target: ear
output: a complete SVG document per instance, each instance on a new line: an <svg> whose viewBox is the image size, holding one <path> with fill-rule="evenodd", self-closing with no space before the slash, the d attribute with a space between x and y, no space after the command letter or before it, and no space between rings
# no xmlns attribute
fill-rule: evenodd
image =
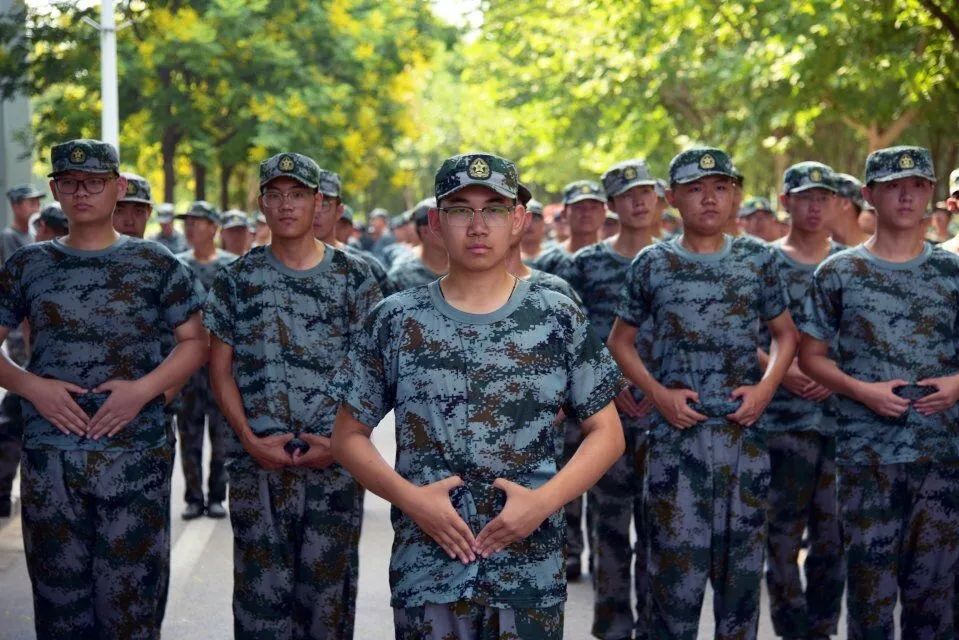
<svg viewBox="0 0 959 640"><path fill-rule="evenodd" d="M55 179L51 178L48 183L50 189L52 194L54 195L54 200L58 200L57 196L58 196Z"/></svg>
<svg viewBox="0 0 959 640"><path fill-rule="evenodd" d="M334 223L338 221L342 216L345 210L345 204L340 203L335 210Z"/></svg>
<svg viewBox="0 0 959 640"><path fill-rule="evenodd" d="M428 212L428 227L430 232L439 237L442 237L442 230L439 210L435 207L431 207Z"/></svg>
<svg viewBox="0 0 959 640"><path fill-rule="evenodd" d="M511 236L521 235L527 226L529 216L524 206L518 203L515 207L511 228Z"/></svg>
<svg viewBox="0 0 959 640"><path fill-rule="evenodd" d="M117 201L126 194L128 179L121 175L117 179L117 192L116 197Z"/></svg>
<svg viewBox="0 0 959 640"><path fill-rule="evenodd" d="M778 199L780 204L785 210L789 210L788 202L789 198L787 194L783 193L778 195Z"/></svg>
<svg viewBox="0 0 959 640"><path fill-rule="evenodd" d="M861 193L863 198L869 203L874 205L872 197L872 188L864 185L861 189Z"/></svg>
<svg viewBox="0 0 959 640"><path fill-rule="evenodd" d="M665 190L665 196L666 200L671 207L676 208L676 198L675 193L671 187Z"/></svg>

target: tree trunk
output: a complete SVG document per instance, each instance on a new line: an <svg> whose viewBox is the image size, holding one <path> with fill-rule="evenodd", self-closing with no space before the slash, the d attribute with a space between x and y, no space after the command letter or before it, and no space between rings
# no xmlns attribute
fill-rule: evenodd
<svg viewBox="0 0 959 640"><path fill-rule="evenodd" d="M220 170L220 206L223 211L229 209L230 195L229 187L234 168L234 165L221 165Z"/></svg>
<svg viewBox="0 0 959 640"><path fill-rule="evenodd" d="M163 195L163 202L172 203L174 200L174 195L176 176L174 164L177 144L179 139L179 135L174 126L168 126L163 132L161 139L161 148L164 180Z"/></svg>
<svg viewBox="0 0 959 640"><path fill-rule="evenodd" d="M206 183L207 167L202 163L194 161L192 165L193 166L194 182L194 195L196 200L206 200Z"/></svg>

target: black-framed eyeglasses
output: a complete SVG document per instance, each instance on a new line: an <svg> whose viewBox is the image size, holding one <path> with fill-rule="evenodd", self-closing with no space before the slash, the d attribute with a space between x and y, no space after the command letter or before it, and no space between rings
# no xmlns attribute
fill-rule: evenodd
<svg viewBox="0 0 959 640"><path fill-rule="evenodd" d="M500 205L493 205L477 209L465 206L458 205L450 207L438 208L446 217L448 224L453 227L469 227L472 223L475 212L480 212L485 225L489 227L502 227L508 225L510 215L514 210L516 206Z"/></svg>
<svg viewBox="0 0 959 640"><path fill-rule="evenodd" d="M85 179L69 178L54 178L54 183L56 184L58 192L67 195L71 195L77 193L81 185L87 193L93 195L101 193L105 188L107 182L116 178L114 177L94 177Z"/></svg>

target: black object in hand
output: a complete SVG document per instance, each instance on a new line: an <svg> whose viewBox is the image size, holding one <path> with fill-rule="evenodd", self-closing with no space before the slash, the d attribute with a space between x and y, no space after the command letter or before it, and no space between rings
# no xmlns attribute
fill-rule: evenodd
<svg viewBox="0 0 959 640"><path fill-rule="evenodd" d="M296 451L300 451L301 455L307 454L311 446L305 441L298 437L294 437L284 445L284 450L292 456Z"/></svg>
<svg viewBox="0 0 959 640"><path fill-rule="evenodd" d="M934 393L938 390L935 386L927 385L907 384L909 385L901 385L893 388L893 392L900 397L912 401L921 399Z"/></svg>

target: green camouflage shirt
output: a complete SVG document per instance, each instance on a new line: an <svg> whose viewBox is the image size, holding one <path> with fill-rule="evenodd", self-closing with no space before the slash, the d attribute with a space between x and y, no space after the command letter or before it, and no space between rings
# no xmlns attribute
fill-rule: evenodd
<svg viewBox="0 0 959 640"><path fill-rule="evenodd" d="M562 244L556 244L542 252L529 266L536 269L562 277L562 275L567 270L572 254L568 253Z"/></svg>
<svg viewBox="0 0 959 640"><path fill-rule="evenodd" d="M199 262L196 258L193 251L191 250L177 254L176 257L189 267L195 275L203 287L205 292L209 291L219 271L225 266L233 262L237 257L236 255L217 248L213 259L206 262Z"/></svg>
<svg viewBox="0 0 959 640"><path fill-rule="evenodd" d="M693 253L682 247L681 237L654 244L641 251L630 267L616 314L631 325L642 328L651 321L652 353L646 364L652 375L666 388L686 388L698 392L700 399L697 409L711 417L721 417L733 412L738 405L730 393L739 386L757 384L762 375L756 354L761 342L761 325L783 313L786 305L778 267L767 247L751 239L726 237L721 251L708 254ZM666 424L656 412L653 417L653 428L664 428Z"/></svg>
<svg viewBox="0 0 959 640"><path fill-rule="evenodd" d="M153 371L166 356L161 339L203 307L202 291L190 270L159 244L122 235L112 246L98 251L77 250L55 240L31 245L14 253L0 274L0 325L16 328L24 318L30 322L33 349L28 369L36 375L66 381L91 389L111 379L136 380ZM25 447L71 450L129 450L155 447L167 443L162 395L149 402L119 434L95 441L74 435L64 435L37 412L29 402L24 401ZM90 393L77 397L78 403L91 417L110 394Z"/></svg>
<svg viewBox="0 0 959 640"><path fill-rule="evenodd" d="M392 283L389 278L386 270L382 263L372 254L349 244L344 243L339 249L363 260L370 268L372 273L378 284L383 297L389 296L396 291Z"/></svg>
<svg viewBox="0 0 959 640"><path fill-rule="evenodd" d="M376 308L337 382L342 401L351 407L357 421L374 428L390 410L395 410L397 446L396 471L419 487L458 474L465 483L451 494L455 507L476 535L504 506L504 495L491 485L500 476L529 488L539 488L556 474L556 429L552 423L561 405L581 422L607 405L623 385L619 370L577 306L563 294L519 280L509 301L497 311L480 315L461 312L445 302L437 282L391 296ZM394 508L392 514L395 537L390 573L393 607L408 607L465 600L501 608L536 608L553 606L565 600L563 513L554 513L527 538L486 559L465 565L451 558L405 514Z"/></svg>
<svg viewBox="0 0 959 640"><path fill-rule="evenodd" d="M582 307L582 301L577 293L567 281L560 277L534 268L530 268L531 274L526 280L527 282L547 288L562 294L568 297L579 306Z"/></svg>
<svg viewBox="0 0 959 640"><path fill-rule="evenodd" d="M220 271L211 288L205 308L204 323L216 337L233 348L233 373L242 397L245 414L252 430L259 437L295 431L330 436L338 403L330 386L363 322L381 295L367 264L345 253L327 248L322 261L313 268L300 271L290 269L274 257L267 245L255 248Z"/></svg>
<svg viewBox="0 0 959 640"><path fill-rule="evenodd" d="M408 289L425 285L438 279L444 275L435 273L428 268L419 257L411 256L394 264L388 273L388 277L397 293Z"/></svg>
<svg viewBox="0 0 959 640"><path fill-rule="evenodd" d="M926 243L921 254L909 262L895 263L879 259L862 246L844 251L824 261L817 269L798 324L801 331L817 339L836 342L836 361L841 370L856 379L871 382L901 379L914 383L924 378L953 375L959 372L957 345L959 338L959 257ZM835 406L837 426L837 463L849 465L878 465L926 461L956 460L959 455L959 409L955 406L941 413L924 417L910 407L901 418L882 418L848 396L837 396Z"/></svg>
<svg viewBox="0 0 959 640"><path fill-rule="evenodd" d="M798 431L815 430L821 433L831 434L834 430L834 420L829 409L834 401L834 396L820 402L809 401L795 395L781 385L765 411L765 429L770 432ZM795 322L799 322L803 312L804 302L818 264L808 264L799 262L785 253L779 245L773 244L769 248L778 265L783 283L784 293L787 299L789 310ZM846 249L843 245L831 241L828 257ZM763 349L767 351L771 340L767 327L763 326Z"/></svg>

